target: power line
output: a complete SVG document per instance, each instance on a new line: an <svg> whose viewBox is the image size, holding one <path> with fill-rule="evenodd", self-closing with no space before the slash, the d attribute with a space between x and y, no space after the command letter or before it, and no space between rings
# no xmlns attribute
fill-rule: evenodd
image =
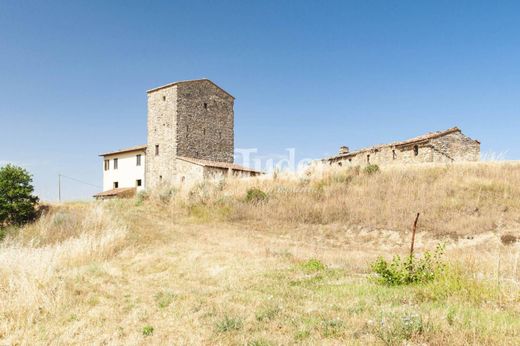
<svg viewBox="0 0 520 346"><path fill-rule="evenodd" d="M89 183L78 179L61 174L58 175L61 177L66 178L74 181L80 183L94 187L98 188L102 188L101 186Z"/></svg>

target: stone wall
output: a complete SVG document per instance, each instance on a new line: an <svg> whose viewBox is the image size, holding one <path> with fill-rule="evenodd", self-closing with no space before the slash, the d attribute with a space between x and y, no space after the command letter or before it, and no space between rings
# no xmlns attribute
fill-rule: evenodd
<svg viewBox="0 0 520 346"><path fill-rule="evenodd" d="M208 160L226 162L233 162L234 146L234 98L207 80L201 80L178 84L178 109L177 155Z"/></svg>
<svg viewBox="0 0 520 346"><path fill-rule="evenodd" d="M147 122L148 132L148 138L146 170L146 188L154 187L161 183L168 184L172 184L176 172L175 167L175 161L177 146L176 138L177 122L177 93L177 86L172 86L147 93L148 103L148 118ZM158 156L156 153L156 145L160 146Z"/></svg>
<svg viewBox="0 0 520 346"><path fill-rule="evenodd" d="M439 162L450 161L480 161L480 143L466 136L460 132L455 132L445 136L434 139L431 142L434 148L434 162L441 161Z"/></svg>
<svg viewBox="0 0 520 346"><path fill-rule="evenodd" d="M443 136L416 143L412 143L404 145L383 146L353 153L347 156L331 158L328 163L343 166L361 166L371 164L383 165L409 163L447 162L464 161L480 161L480 144L476 141L466 136L460 132L453 132Z"/></svg>

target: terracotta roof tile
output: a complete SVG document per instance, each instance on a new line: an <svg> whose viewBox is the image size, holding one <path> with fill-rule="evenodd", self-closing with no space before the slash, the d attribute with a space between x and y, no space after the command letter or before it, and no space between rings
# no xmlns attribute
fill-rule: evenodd
<svg viewBox="0 0 520 346"><path fill-rule="evenodd" d="M112 197L126 195L130 195L134 193L135 193L136 189L135 187L130 187L132 188L118 188L105 191L96 194L92 197Z"/></svg>
<svg viewBox="0 0 520 346"><path fill-rule="evenodd" d="M229 169L258 173L263 173L261 172L256 170L232 163L220 162L216 161L212 161L187 157L178 156L177 158L182 160L188 162L202 166Z"/></svg>
<svg viewBox="0 0 520 346"><path fill-rule="evenodd" d="M129 152L134 151L141 151L146 149L147 147L147 145L138 145L140 146L136 146L120 149L116 151L109 152L98 155L100 156L107 156L112 155Z"/></svg>

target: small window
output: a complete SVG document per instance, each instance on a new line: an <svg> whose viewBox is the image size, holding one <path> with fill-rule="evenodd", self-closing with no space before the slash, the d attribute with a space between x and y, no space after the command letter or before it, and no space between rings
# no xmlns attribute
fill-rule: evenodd
<svg viewBox="0 0 520 346"><path fill-rule="evenodd" d="M141 156L143 155L138 154L140 155L136 155L136 166L141 166Z"/></svg>
<svg viewBox="0 0 520 346"><path fill-rule="evenodd" d="M166 96L164 96L162 97L163 101L166 101Z"/></svg>
<svg viewBox="0 0 520 346"><path fill-rule="evenodd" d="M160 182L161 181L162 181L163 178L161 174L159 177Z"/></svg>
<svg viewBox="0 0 520 346"><path fill-rule="evenodd" d="M185 133L186 131L185 135L187 139L188 137L189 131L189 127L190 126L186 125L186 130Z"/></svg>
<svg viewBox="0 0 520 346"><path fill-rule="evenodd" d="M367 158L367 163L370 164L370 156L368 153Z"/></svg>
<svg viewBox="0 0 520 346"><path fill-rule="evenodd" d="M109 170L110 164L109 165L110 161L111 160L104 160L104 170L107 171Z"/></svg>
<svg viewBox="0 0 520 346"><path fill-rule="evenodd" d="M142 185L142 181L143 180L140 179L136 180L136 185L137 187L141 187Z"/></svg>
<svg viewBox="0 0 520 346"><path fill-rule="evenodd" d="M415 145L414 148L414 155L417 156L418 156L419 152L419 148L418 145Z"/></svg>
<svg viewBox="0 0 520 346"><path fill-rule="evenodd" d="M204 137L206 134L206 130L204 127L203 132Z"/></svg>
<svg viewBox="0 0 520 346"><path fill-rule="evenodd" d="M222 132L220 131L218 132L219 138L220 139L222 139Z"/></svg>
<svg viewBox="0 0 520 346"><path fill-rule="evenodd" d="M204 108L207 109L208 108L208 104L206 103L204 103Z"/></svg>
<svg viewBox="0 0 520 346"><path fill-rule="evenodd" d="M116 157L113 161L114 170L117 170L118 168L118 160Z"/></svg>
<svg viewBox="0 0 520 346"><path fill-rule="evenodd" d="M114 182L113 185L114 189L117 189L119 187L118 182Z"/></svg>
<svg viewBox="0 0 520 346"><path fill-rule="evenodd" d="M159 154L159 145L155 145L155 155L158 156Z"/></svg>

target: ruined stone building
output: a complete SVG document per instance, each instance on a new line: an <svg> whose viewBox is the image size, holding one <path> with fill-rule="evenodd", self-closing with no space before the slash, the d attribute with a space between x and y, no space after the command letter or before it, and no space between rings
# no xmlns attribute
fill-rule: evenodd
<svg viewBox="0 0 520 346"><path fill-rule="evenodd" d="M136 192L135 190L154 188L160 185L188 184L219 175L252 176L260 174L260 172L234 164L234 97L223 89L208 79L173 82L147 91L148 116L147 121L147 144L101 154L103 158L103 191L94 197L103 198Z"/></svg>
<svg viewBox="0 0 520 346"><path fill-rule="evenodd" d="M354 151L349 151L348 147L341 147L337 155L324 159L323 161L330 164L334 164L342 166L375 164L380 165L389 164L408 163L446 162L469 161L480 161L480 142L470 138L463 134L459 128L455 127L448 130L430 133L403 141L380 145Z"/></svg>

